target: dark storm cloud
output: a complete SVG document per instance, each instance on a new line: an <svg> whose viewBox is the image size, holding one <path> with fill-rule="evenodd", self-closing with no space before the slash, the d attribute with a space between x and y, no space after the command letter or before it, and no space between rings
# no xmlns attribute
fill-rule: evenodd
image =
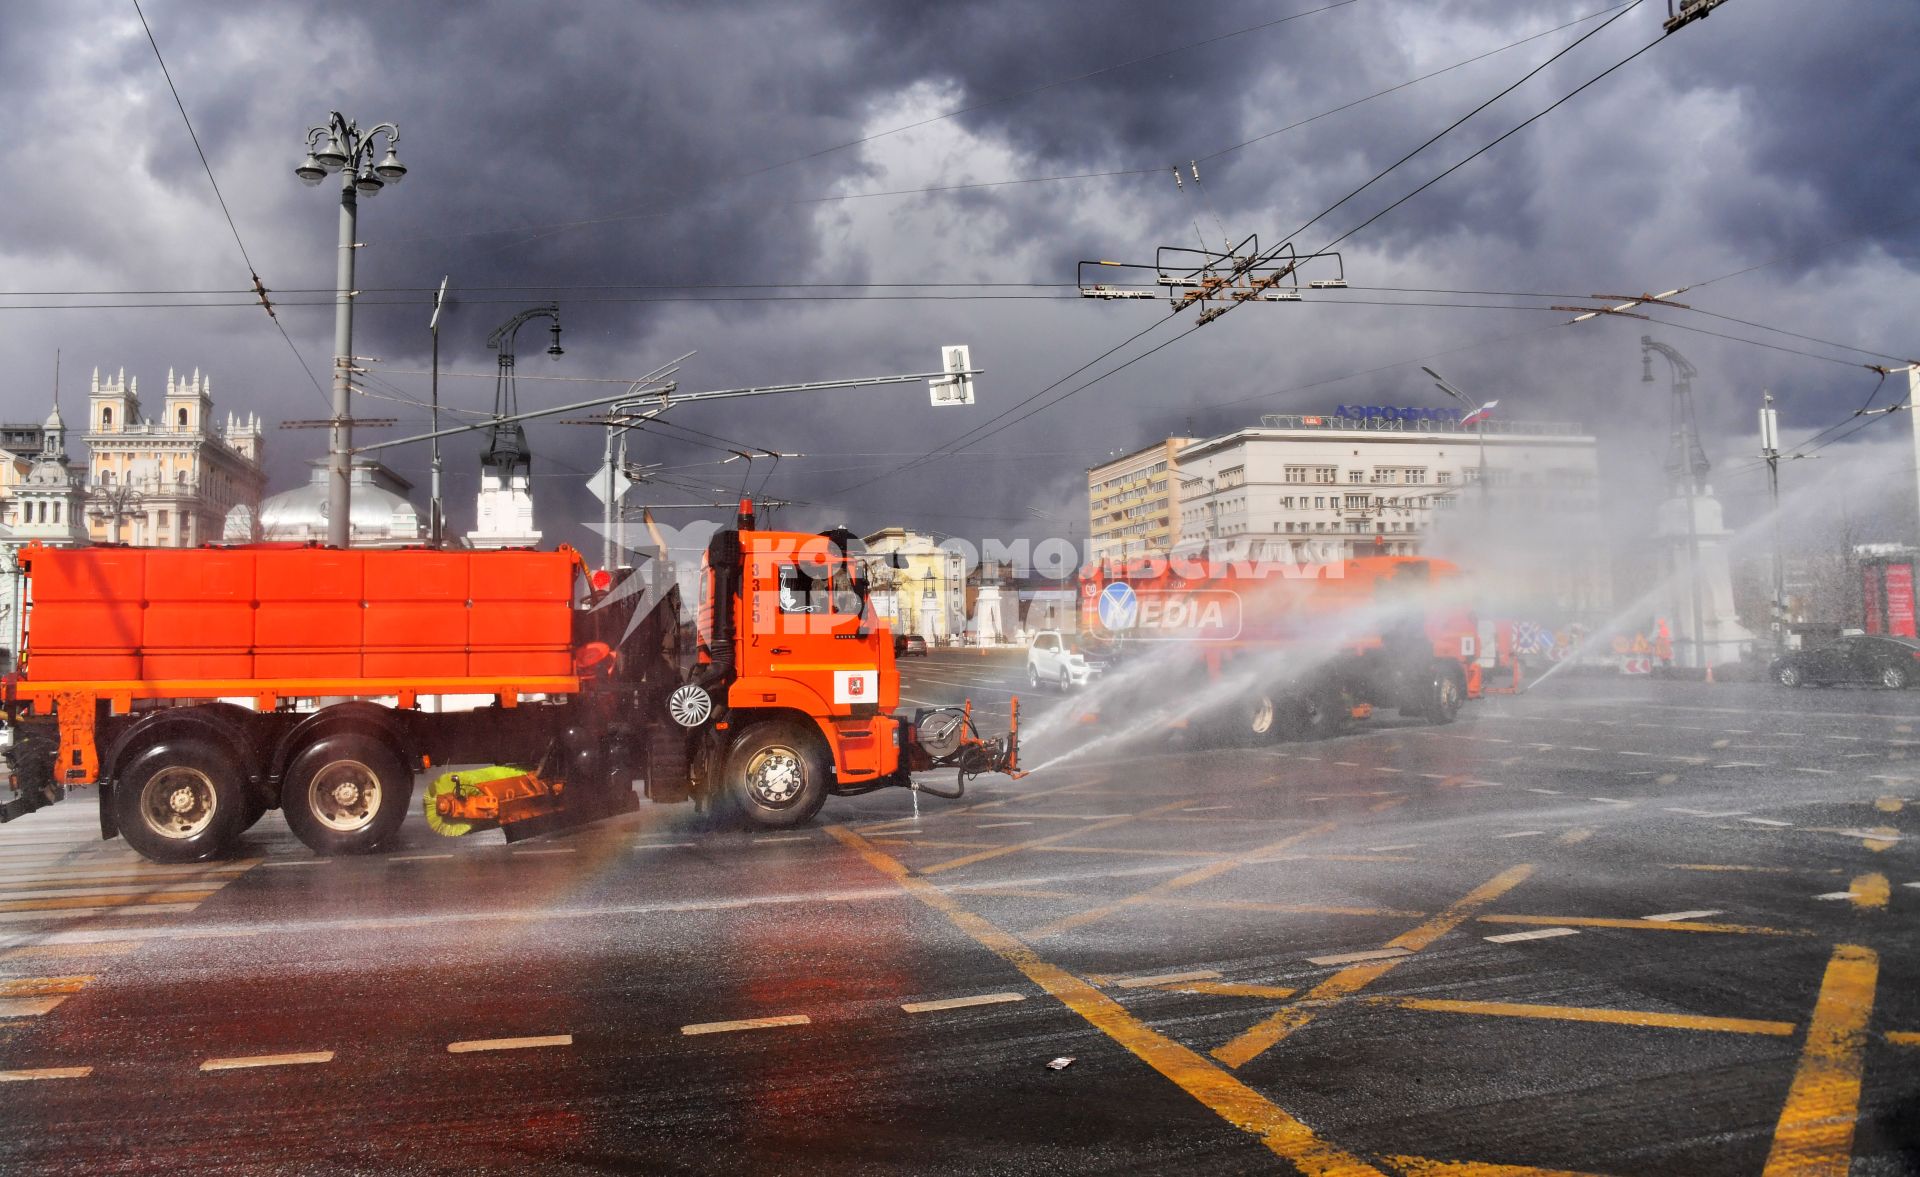
<svg viewBox="0 0 1920 1177"><path fill-rule="evenodd" d="M153 0L145 8L262 276L285 293L284 322L323 372L331 311L290 305L332 282L332 197L292 181L302 131L330 110L399 122L410 179L362 208L358 350L397 370L424 366L426 290L451 273L447 366L486 369L485 333L525 304L561 300L570 350L557 375L634 374L692 347L689 388L925 368L936 344L967 340L990 373L973 416L934 413L913 393L790 398L675 414L694 428L821 457L784 463L772 486L794 498L816 497L961 433L1150 323L1159 309L1082 303L621 302L711 283L837 281L1065 281L1086 256L1149 260L1156 245L1286 233L1597 21L1204 163L1200 191L1158 175L818 204L794 202L881 189L1137 168L1167 169L1599 8L1602 0L1531 5L1365 1L1122 68L1107 68L1319 5L919 3L313 3L249 8ZM1918 178L1910 131L1920 10L1859 0L1806 9L1783 0L1734 0L1345 244L1355 283L1559 290L1656 289L1786 254L1794 260L1700 300L1730 313L1887 347L1920 224L1893 226ZM0 233L12 289L227 288L246 279L130 5L43 3L0 9L0 89L21 117L0 186L11 212ZM951 530L1067 498L1086 461L1176 428L1225 429L1268 411L1363 397L1425 398L1424 380L1406 369L1256 402L1247 398L1538 323L1497 311L1251 307L986 444L989 450L1081 451L1085 458L937 463L826 503L858 527L915 518ZM214 369L222 407L310 417L321 403L256 310L10 313L0 323L11 351L137 369L151 388L169 363ZM1522 389L1537 411L1623 417L1657 436L1665 407L1637 389L1639 325L1604 324L1465 354L1446 369L1476 387ZM1654 36L1664 6L1651 0L1436 148L1303 235L1303 248L1340 233ZM1669 331L1702 368L1703 412L1727 436L1744 429L1751 389L1782 386L1789 422L1818 427L1863 393L1843 368ZM599 460L593 430L539 426L542 520L590 513L577 473ZM637 447L668 464L719 456L666 430ZM270 437L280 486L316 437ZM449 446L456 517L470 510L471 460ZM849 149L812 153L964 106L971 112ZM523 403L572 399L583 386L522 383ZM485 405L485 382L448 380L449 400ZM737 487L739 465L689 473L701 486ZM36 379L9 393L9 414L38 410Z"/></svg>

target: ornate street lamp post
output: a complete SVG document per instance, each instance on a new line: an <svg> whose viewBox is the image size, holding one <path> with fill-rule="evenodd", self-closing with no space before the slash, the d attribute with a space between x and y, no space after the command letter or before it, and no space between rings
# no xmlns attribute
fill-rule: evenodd
<svg viewBox="0 0 1920 1177"><path fill-rule="evenodd" d="M342 173L336 287L335 352L329 444L327 521L329 544L343 549L351 545L350 493L352 454L351 385L355 231L358 195L371 195L406 176L407 169L397 157L398 128L393 123L381 123L364 132L338 112L331 112L327 124L310 128L307 134L308 153L294 174L307 185L316 186L332 172ZM376 140L385 136L385 156L375 164Z"/></svg>

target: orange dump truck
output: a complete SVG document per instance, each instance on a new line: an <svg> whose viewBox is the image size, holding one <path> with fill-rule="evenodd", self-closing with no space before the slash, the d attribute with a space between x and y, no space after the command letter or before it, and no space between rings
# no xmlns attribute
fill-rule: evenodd
<svg viewBox="0 0 1920 1177"><path fill-rule="evenodd" d="M1460 569L1447 561L1422 557L1362 556L1322 564L1173 558L1091 569L1081 578L1082 629L1107 643L1112 657L1095 701L1100 712L1168 712L1187 724L1259 742L1283 736L1330 735L1384 707L1439 723L1451 722L1463 701L1480 694L1475 616L1464 602Z"/></svg>
<svg viewBox="0 0 1920 1177"><path fill-rule="evenodd" d="M510 840L634 809L636 778L650 799L727 809L762 827L807 822L829 796L914 784L911 772L955 768L961 781L984 771L1017 772L1016 734L981 740L966 709L932 709L901 718L890 633L871 626L865 578L850 534L758 531L745 503L736 527L716 533L702 561L698 624L688 636L670 577L590 571L575 551L342 550L313 546L24 548L29 600L21 671L4 679L16 802L1 818L74 786L98 786L103 837L121 836L148 858L175 863L215 857L272 807L316 853L359 853L379 847L404 819L418 773L445 768L425 789L426 818L442 834L501 827Z"/></svg>

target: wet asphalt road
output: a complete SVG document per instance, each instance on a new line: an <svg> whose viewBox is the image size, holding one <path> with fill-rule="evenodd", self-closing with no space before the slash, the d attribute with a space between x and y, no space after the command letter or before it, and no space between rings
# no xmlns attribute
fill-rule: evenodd
<svg viewBox="0 0 1920 1177"><path fill-rule="evenodd" d="M1474 703L1448 728L1387 717L1329 742L1223 749L1158 731L1124 743L1066 721L1057 695L1022 698L1030 764L1055 759L1072 739L1101 741L1018 782L983 777L960 803L890 792L831 802L814 828L782 836L711 830L682 809L652 809L587 831L505 847L497 834L446 841L411 819L393 851L370 859L315 861L270 814L231 864L162 869L94 839L89 795L0 827L0 1079L0 1172L57 1172L1322 1173L1902 1174L1920 1172L1919 694L1566 678L1527 695ZM1017 667L974 655L939 655L906 666L908 705L974 698L987 731L1003 727Z"/></svg>

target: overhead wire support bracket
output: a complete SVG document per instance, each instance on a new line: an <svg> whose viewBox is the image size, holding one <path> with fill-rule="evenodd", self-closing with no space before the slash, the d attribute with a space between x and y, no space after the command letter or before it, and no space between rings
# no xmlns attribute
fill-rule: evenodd
<svg viewBox="0 0 1920 1177"><path fill-rule="evenodd" d="M1676 11L1675 0L1669 0L1669 17L1663 24L1664 31L1670 35L1686 25L1705 17L1727 0L1680 0Z"/></svg>

